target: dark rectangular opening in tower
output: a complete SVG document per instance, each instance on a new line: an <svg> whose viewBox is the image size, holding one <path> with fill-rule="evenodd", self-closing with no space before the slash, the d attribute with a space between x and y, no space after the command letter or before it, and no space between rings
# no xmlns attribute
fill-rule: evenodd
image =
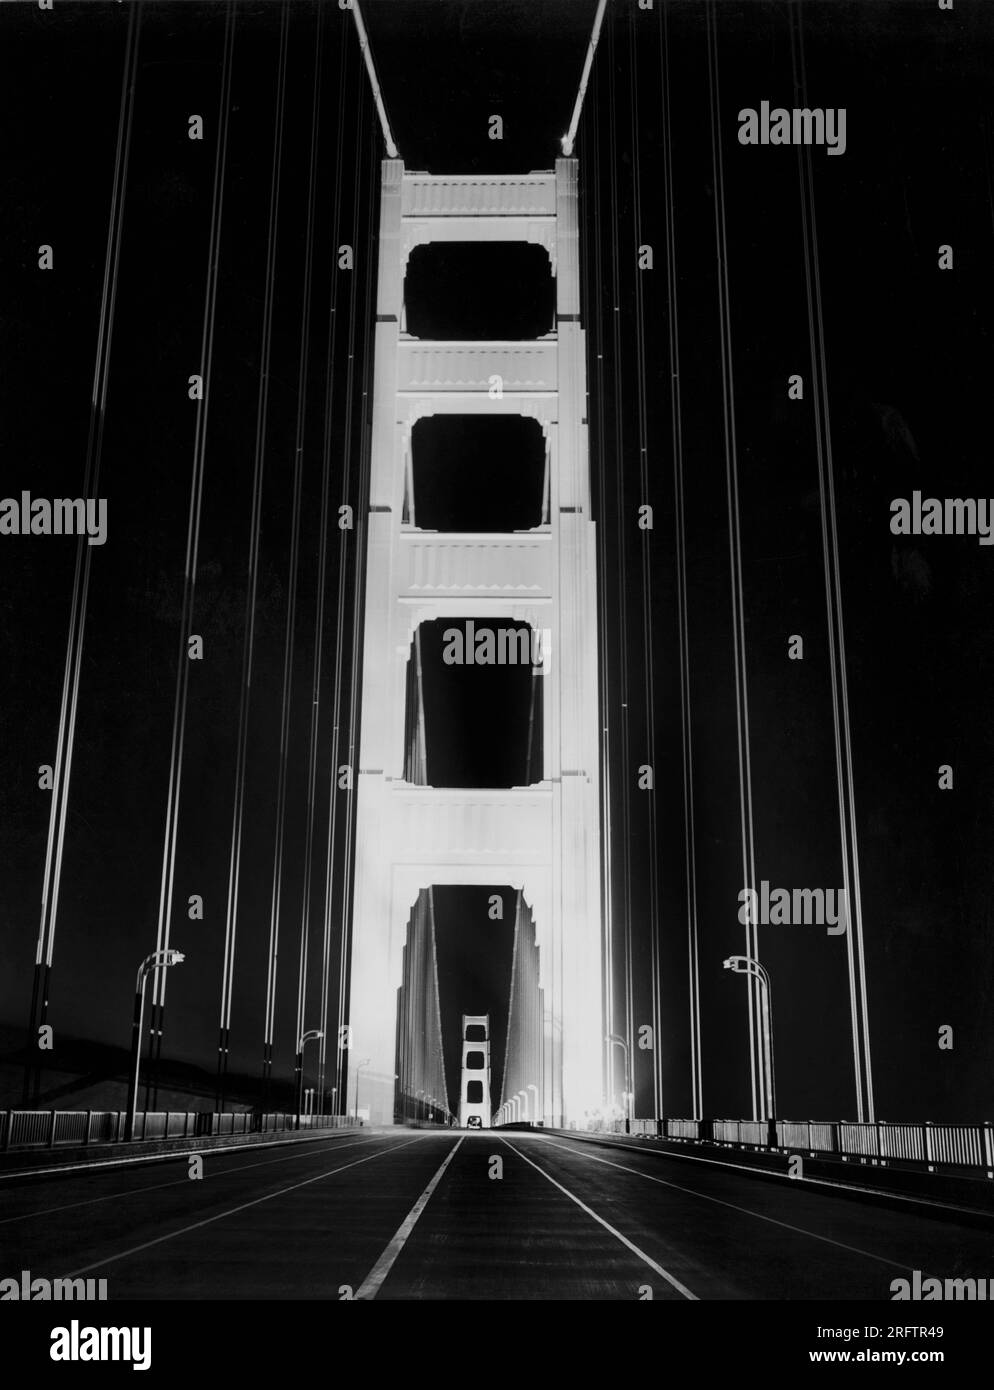
<svg viewBox="0 0 994 1390"><path fill-rule="evenodd" d="M435 242L413 248L408 264L404 292L407 332L416 337L433 340L533 340L551 332L555 325L555 283L548 254L542 246L515 242Z"/></svg>
<svg viewBox="0 0 994 1390"><path fill-rule="evenodd" d="M450 532L509 532L536 527L542 523L545 482L545 438L538 420L518 415L436 415L420 418L413 427L411 440L415 523L419 528Z"/></svg>
<svg viewBox="0 0 994 1390"><path fill-rule="evenodd" d="M405 779L416 784L450 788L501 789L533 784L543 779L543 697L545 680L532 658L541 657L540 636L529 625L506 619L480 617L473 619L439 619L421 624L412 645L407 674Z"/></svg>

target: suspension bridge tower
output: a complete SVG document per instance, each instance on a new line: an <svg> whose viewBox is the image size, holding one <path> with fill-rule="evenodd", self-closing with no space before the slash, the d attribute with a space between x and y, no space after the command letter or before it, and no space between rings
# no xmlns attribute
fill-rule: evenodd
<svg viewBox="0 0 994 1390"><path fill-rule="evenodd" d="M606 1L600 0L569 133L554 169L514 176L436 175L406 170L391 136L358 3L354 15L389 155L382 162L359 762L356 775L356 850L348 1040L352 1055L370 1059L363 1079L373 1124L394 1121L398 1055L398 1001L408 920L421 891L435 885L500 885L519 890L534 919L542 1018L537 1115L550 1125L582 1124L603 1102L600 739L595 527L591 515L584 332L580 320L578 161L570 155ZM529 785L501 789L428 786L419 692L411 735L411 674L421 681L415 637L422 623L482 617L495 624L526 624L544 636L541 779ZM418 529L413 501L412 431L419 420L434 415L517 415L539 423L544 440L545 496L541 524L528 530L449 533ZM530 243L544 247L555 282L555 320L550 332L532 340L426 340L406 332L405 275L414 248L437 243Z"/></svg>

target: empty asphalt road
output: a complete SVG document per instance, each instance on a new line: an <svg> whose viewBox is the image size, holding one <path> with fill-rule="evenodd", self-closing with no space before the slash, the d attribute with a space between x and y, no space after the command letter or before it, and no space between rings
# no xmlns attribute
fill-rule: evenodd
<svg viewBox="0 0 994 1390"><path fill-rule="evenodd" d="M393 1130L346 1133L274 1149L204 1152L200 1179L187 1157L163 1163L0 1181L0 1276L105 1277L109 1299L482 1299L637 1300L792 1299L891 1300L890 1282L917 1269L936 1277L994 1277L994 1236L969 1218L936 1220L910 1205L899 1210L800 1182L787 1183L718 1164L552 1134Z"/></svg>

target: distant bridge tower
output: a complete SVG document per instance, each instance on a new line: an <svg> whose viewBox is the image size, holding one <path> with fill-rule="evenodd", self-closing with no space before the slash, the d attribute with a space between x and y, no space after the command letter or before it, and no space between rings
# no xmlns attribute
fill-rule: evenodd
<svg viewBox="0 0 994 1390"><path fill-rule="evenodd" d="M491 1123L491 1065L489 1015L462 1015L462 1054L458 1120L460 1127L489 1128Z"/></svg>
<svg viewBox="0 0 994 1390"><path fill-rule="evenodd" d="M397 1011L406 925L419 891L432 885L503 885L520 890L534 917L540 957L543 1022L540 1112L547 1124L583 1123L586 1112L602 1105L601 868L595 533L590 511L584 332L580 325L577 160L558 158L555 170L518 176L438 176L406 171L400 159L382 161L360 753L357 775L357 826L350 1013L352 1055L372 1059L362 1080L374 1123L393 1122ZM550 633L552 661L543 682L542 780L505 790L433 787L405 779L412 767L424 768L423 750L405 748L407 673L414 635L425 621L482 617ZM418 529L410 512L412 428L421 417L436 415L520 415L540 422L545 441L546 501L542 524L527 531L443 533ZM556 281L555 330L530 341L425 341L406 333L403 284L412 249L432 242L535 242L546 249Z"/></svg>

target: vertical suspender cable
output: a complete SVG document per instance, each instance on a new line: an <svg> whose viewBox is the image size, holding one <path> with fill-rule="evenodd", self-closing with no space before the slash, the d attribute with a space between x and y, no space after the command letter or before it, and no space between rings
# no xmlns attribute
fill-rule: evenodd
<svg viewBox="0 0 994 1390"><path fill-rule="evenodd" d="M353 764L359 675L357 666L363 609L364 545L363 440L354 445L355 361L357 342L357 278L353 273L350 282L344 424L345 472L343 495L351 498L355 530L344 533L339 555L339 594L337 628L335 690L335 723L330 774L331 813L329 820L326 867L326 919L329 931L333 906L333 874L339 806L339 761L345 723L346 764L350 772L346 782L341 882L337 1014L339 1029L336 1075L340 1095L348 1082L346 1051L351 1039L346 1021L349 980L351 910L350 895L355 769ZM353 168L352 211L352 245L358 246L360 196L364 163L360 152ZM346 611L351 601L348 711L347 716L344 686ZM361 82L357 114L356 149L362 152L365 127L366 105ZM349 588L349 536L355 537L351 571L351 596ZM374 160L372 140L369 153L371 179ZM370 224L367 255L371 255L372 228ZM371 278L370 262L365 268Z"/></svg>
<svg viewBox="0 0 994 1390"><path fill-rule="evenodd" d="M649 927L653 1084L652 1106L654 1118L658 1120L663 1114L662 1050L659 1043L662 1019L658 857L656 795L654 790L648 800L647 812L649 852ZM655 694L652 621L653 613L651 531L641 530L641 565L642 629L646 750L648 764L656 771ZM651 494L648 455L648 419L646 373L645 309L642 272L638 270L635 277L636 305L637 400L641 499L646 504ZM641 237L641 173L638 120L638 73L634 23L629 15L630 126L632 150L632 177L636 256Z"/></svg>
<svg viewBox="0 0 994 1390"><path fill-rule="evenodd" d="M606 1036L614 1032L614 937L612 780L611 771L611 693L607 675L611 667L608 649L608 636L613 629L608 617L607 482L607 453L603 403L606 397L605 385L602 287L604 283L602 184L600 141L600 92L602 67L595 76L591 126L595 134L591 142L593 201L592 233L593 247L593 273L587 275L588 298L596 364L595 375L597 408L597 551L600 580L597 589L600 659L598 665L601 730L602 883L602 934L601 947L603 967L602 1014ZM610 1099L613 1089L614 1046L605 1041L602 1060L604 1093ZM586 238L581 237L581 255L586 267L590 261Z"/></svg>
<svg viewBox="0 0 994 1390"><path fill-rule="evenodd" d="M272 1070L278 973L278 960L283 888L283 862L285 853L287 788L289 769L289 745L294 676L293 666L296 647L296 617L300 540L303 467L301 428L300 388L298 383L298 407L293 468L287 602L283 657L278 776L274 838L274 856L270 903L269 958L267 976L263 1070L264 1093L268 1095ZM298 1042L303 1029L298 1029L294 1042L295 1057L299 1052ZM301 358L306 355L306 347L302 335ZM307 369L302 362L300 380L304 378ZM308 307L305 302L303 317L307 321Z"/></svg>
<svg viewBox="0 0 994 1390"><path fill-rule="evenodd" d="M630 819L630 799L632 792L628 706L629 702L629 663L627 597L627 546L625 532L625 465L624 395L621 383L622 337L620 319L620 226L617 157L617 114L615 28L613 12L608 34L609 58L609 167L611 214L612 374L614 421L615 506L617 594L615 619L619 636L619 667L621 719L621 760L624 771L624 793L621 800L621 828L623 879L623 954L625 1017L624 1030L630 1060L632 1055L634 1028ZM630 1064L625 1086L631 1084Z"/></svg>
<svg viewBox="0 0 994 1390"><path fill-rule="evenodd" d="M303 1035L305 1025L311 908L311 883L315 827L318 741L320 726L320 695L323 649L324 596L327 554L328 489L327 472L323 469L319 525L319 555L316 596L315 643L310 714L306 819L304 841L303 892L300 926L296 1023L298 1038ZM323 7L317 13L315 65L313 81L307 216L304 267L300 362L298 389L296 454L302 464L305 438L310 336L310 307L313 273L313 255L319 119L323 69L322 55Z"/></svg>
<svg viewBox="0 0 994 1390"><path fill-rule="evenodd" d="M331 712L333 723L330 769L322 928L322 958L320 988L319 1046L318 1069L319 1113L324 1113L327 1062L332 928L332 909L335 878L333 873L337 798L337 760L342 671L348 542L349 531L336 528L339 546L333 687ZM336 256L331 276L326 354L325 411L323 478L324 498L330 497L334 443L334 390L338 337L337 329L338 263ZM332 232L337 245L341 209L342 169L344 146L347 59L350 46L340 35L335 193L332 214ZM345 475L346 481L351 463L346 455ZM355 272L349 276L354 297Z"/></svg>
<svg viewBox="0 0 994 1390"><path fill-rule="evenodd" d="M736 431L728 272L728 253L723 168L716 14L713 0L709 0L706 8L711 112L712 165L715 195L715 226L719 311L722 339L722 382L734 653L743 878L746 888L755 885L755 860L749 715L748 704ZM769 1077L767 1073L767 1057L758 1028L763 1015L759 980L751 974L747 982L753 1119L769 1118ZM746 954L758 961L758 924L750 920L746 925Z"/></svg>
<svg viewBox="0 0 994 1390"><path fill-rule="evenodd" d="M855 817L853 766L847 680L834 474L812 164L810 146L798 150L806 287L820 501L835 754L844 885L849 922L846 933L857 1121L873 1121L875 1115L870 1050L857 833ZM807 90L801 18L790 9L791 48L795 91L803 101Z"/></svg>
<svg viewBox="0 0 994 1390"><path fill-rule="evenodd" d="M450 1109L444 1055L444 1040L442 1030L442 1022L438 973L437 943L433 890L430 886L428 896L431 960L432 960L433 1016L432 1032L437 1038L439 1062L440 1096L444 1101L446 1110Z"/></svg>
<svg viewBox="0 0 994 1390"><path fill-rule="evenodd" d="M667 310L671 390L671 442L673 461L678 627L684 834L685 886L687 906L689 1030L692 1118L703 1117L700 996L692 717L691 702L682 418L674 189L672 163L672 125L670 103L668 5L666 0L660 12L659 30L663 140L663 172L667 276Z"/></svg>
<svg viewBox="0 0 994 1390"><path fill-rule="evenodd" d="M238 0L227 0L219 109L219 128L215 159L201 350L202 394L197 403L193 463L188 514L182 612L178 636L177 668L166 819L160 887L156 950L161 951L169 946L182 778L189 676L187 647L194 611L209 408L210 404L216 304L227 156L236 5ZM168 970L158 970L154 975L150 1029L153 1057L146 1098L155 1104L156 1076L161 1050Z"/></svg>
<svg viewBox="0 0 994 1390"><path fill-rule="evenodd" d="M360 678L365 594L362 579L365 572L370 463L370 433L367 406L371 384L373 319L372 315L374 276L371 269L376 235L374 230L372 190L376 185L377 150L371 134L366 132L366 106L364 100L359 107L358 150L368 141L367 187L371 191L365 262L367 268L363 320L366 325L363 358L360 428L358 432L358 481L356 493L356 535L348 729L348 765L354 772L359 743ZM347 965L350 955L351 904L356 778L354 774L349 780L346 795L346 814L343 877L341 948L342 952L339 997L340 1019L345 1016L349 1000ZM350 369L345 438L352 443L353 389ZM356 163L356 202L358 207L361 167ZM344 1064L344 1053L339 1049L339 1068Z"/></svg>
<svg viewBox="0 0 994 1390"><path fill-rule="evenodd" d="M23 1100L27 1106L40 1083L40 1072L29 1060L37 1057L38 1030L47 1020L78 702L92 553L86 537L80 536L77 542L50 811L42 889L41 908L27 1042ZM116 144L84 474L83 496L95 496L99 486L126 190L132 130L134 101L143 4L139 2L130 9L125 46Z"/></svg>
<svg viewBox="0 0 994 1390"><path fill-rule="evenodd" d="M273 155L271 164L260 363L260 373L255 440L249 548L233 813L228 878L223 969L219 1025L217 1110L224 1110L224 1090L228 1064L240 879L250 703L253 668L258 571L269 396L272 329L286 87L288 12L284 9L281 17L280 42L277 70Z"/></svg>

